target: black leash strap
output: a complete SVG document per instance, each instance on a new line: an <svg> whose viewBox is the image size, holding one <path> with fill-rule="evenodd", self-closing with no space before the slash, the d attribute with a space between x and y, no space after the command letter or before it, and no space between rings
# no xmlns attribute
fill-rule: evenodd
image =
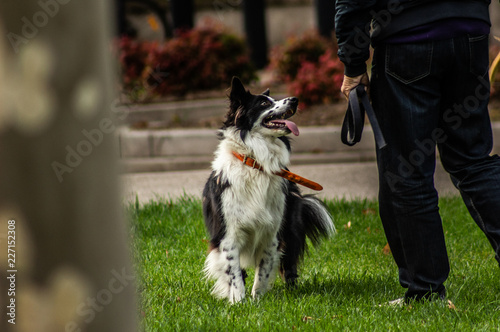
<svg viewBox="0 0 500 332"><path fill-rule="evenodd" d="M362 133L364 125L365 110L373 130L375 140L379 150L386 146L386 143L380 128L374 112L367 95L364 85L359 85L350 91L348 108L345 115L341 131L341 139L343 143L349 146L353 146L361 140Z"/></svg>

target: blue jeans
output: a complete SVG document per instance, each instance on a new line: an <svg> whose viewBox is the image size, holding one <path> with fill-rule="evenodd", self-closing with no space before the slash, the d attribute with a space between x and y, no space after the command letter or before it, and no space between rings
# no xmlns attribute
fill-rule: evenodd
<svg viewBox="0 0 500 332"><path fill-rule="evenodd" d="M445 289L444 284L450 269L441 220L438 208L438 194L434 186L434 178L437 145L442 164L459 190L468 209L473 218L486 235L496 254L496 258L500 263L500 160L498 156L490 156L492 145L492 131L487 107L489 98L488 63L488 36L479 36L468 36L426 43L406 44L388 44L377 46L374 53L371 83L371 95L374 109L388 145L377 152L380 214L386 236L399 270L399 278L402 286L408 289L404 297L417 299L437 293L444 297Z"/></svg>

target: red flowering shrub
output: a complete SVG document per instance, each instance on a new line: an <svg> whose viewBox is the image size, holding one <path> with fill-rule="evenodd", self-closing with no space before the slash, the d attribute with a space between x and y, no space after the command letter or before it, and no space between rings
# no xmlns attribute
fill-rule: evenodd
<svg viewBox="0 0 500 332"><path fill-rule="evenodd" d="M123 70L123 83L126 90L134 86L134 82L141 85L153 94L162 96L173 95L183 95L188 92L225 87L230 81L232 76L238 76L244 81L248 82L256 77L254 68L251 64L248 56L246 46L243 40L221 28L211 26L179 32L178 37L171 39L160 45L146 42L139 43L126 40L120 43L120 60Z"/></svg>
<svg viewBox="0 0 500 332"><path fill-rule="evenodd" d="M244 82L255 78L255 72L246 53L246 48L244 43L241 39L222 30L209 27L191 30L182 32L179 37L171 40L152 52L147 60L150 66L149 81L156 74L162 78L156 89L160 95L182 95L189 91L215 88L226 86L233 76L239 76Z"/></svg>
<svg viewBox="0 0 500 332"><path fill-rule="evenodd" d="M333 47L331 42L314 32L308 32L300 37L292 37L288 39L284 46L279 46L271 50L271 60L270 67L275 70L279 78L280 79L286 82L294 79L304 62L316 63L321 55L324 54L327 49Z"/></svg>
<svg viewBox="0 0 500 332"><path fill-rule="evenodd" d="M317 62L303 61L295 78L288 83L288 91L298 98L302 107L309 105L334 102L341 98L340 89L343 79L343 73L344 69L342 64L332 49L328 49L324 54L320 56Z"/></svg>
<svg viewBox="0 0 500 332"><path fill-rule="evenodd" d="M286 83L288 88L289 92L298 97L302 107L309 105L333 102L340 98L340 89L343 78L343 65L338 58L336 54L337 50L336 44L314 33L310 32L299 38L290 39L284 47L278 47L272 50L270 68L276 72L279 79Z"/></svg>
<svg viewBox="0 0 500 332"><path fill-rule="evenodd" d="M157 46L153 43L149 42L139 42L127 37L122 37L117 41L116 45L118 56L118 60L122 69L122 82L125 90L129 90L140 84L146 65L146 60L149 53Z"/></svg>

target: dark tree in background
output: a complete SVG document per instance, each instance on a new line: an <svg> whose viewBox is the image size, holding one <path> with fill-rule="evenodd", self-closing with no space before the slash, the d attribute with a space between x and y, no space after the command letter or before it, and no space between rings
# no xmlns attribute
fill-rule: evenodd
<svg viewBox="0 0 500 332"><path fill-rule="evenodd" d="M124 0L116 0L114 1L116 14L117 36L121 36L126 34L126 28L125 11L125 7Z"/></svg>
<svg viewBox="0 0 500 332"><path fill-rule="evenodd" d="M170 8L172 16L173 23L173 27L174 31L177 29L190 29L194 27L194 7L193 0L170 0Z"/></svg>
<svg viewBox="0 0 500 332"><path fill-rule="evenodd" d="M250 50L250 56L252 61L257 68L262 69L267 65L268 61L267 55L268 51L268 47L266 31L265 16L265 0L244 0L243 3L244 28L248 45Z"/></svg>

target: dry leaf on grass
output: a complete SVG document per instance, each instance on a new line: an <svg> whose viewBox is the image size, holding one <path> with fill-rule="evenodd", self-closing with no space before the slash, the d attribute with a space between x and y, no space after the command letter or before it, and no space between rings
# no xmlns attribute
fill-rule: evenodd
<svg viewBox="0 0 500 332"><path fill-rule="evenodd" d="M363 209L362 212L364 215L376 215L377 213L377 211L375 209L371 208L366 208L368 209Z"/></svg>
<svg viewBox="0 0 500 332"><path fill-rule="evenodd" d="M384 247L382 251L383 254L385 255L389 255L391 254L391 250L389 244L387 243Z"/></svg>
<svg viewBox="0 0 500 332"><path fill-rule="evenodd" d="M308 322L310 320L321 320L319 319L308 316L303 316L302 321L304 322Z"/></svg>

